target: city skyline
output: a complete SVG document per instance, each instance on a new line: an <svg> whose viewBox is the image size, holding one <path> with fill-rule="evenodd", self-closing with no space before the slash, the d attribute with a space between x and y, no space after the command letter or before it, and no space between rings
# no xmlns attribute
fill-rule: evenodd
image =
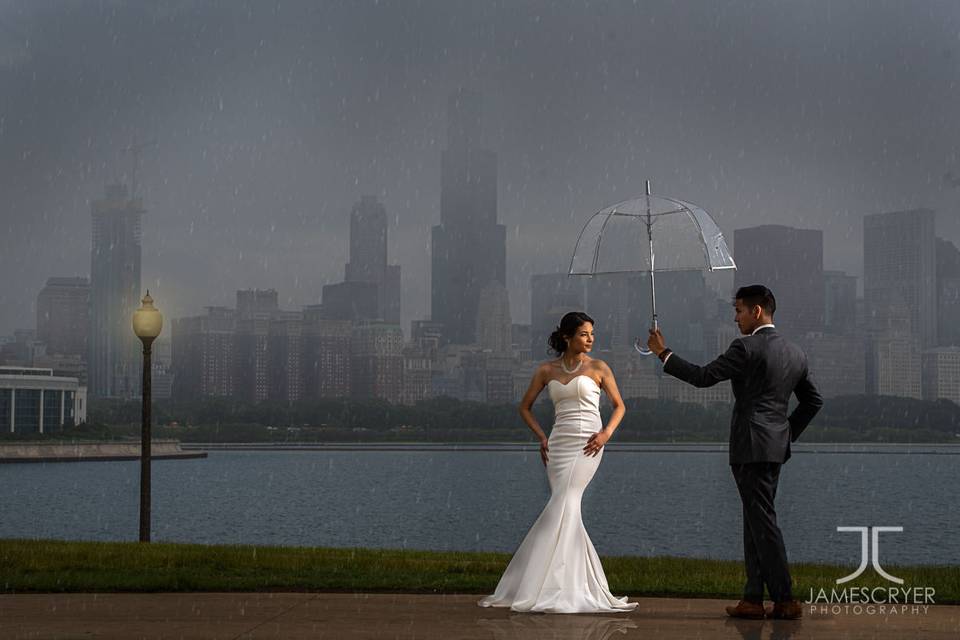
<svg viewBox="0 0 960 640"><path fill-rule="evenodd" d="M734 281L741 279L739 270L732 276L725 273L705 273L705 277L711 285L707 289L722 295L726 288L732 293L735 289ZM734 237L736 232L757 230L769 227L779 227L801 232L811 232L823 235L823 229L816 228L794 227L788 224L773 224L763 223L758 225L728 230L722 230L733 248L732 251L736 254ZM527 301L531 300L529 287L509 289L511 304L522 309L528 314L533 311ZM356 213L358 208L372 203L382 209L388 206L384 203L379 201L377 196L358 194L356 202L344 212L344 217L349 221ZM856 279L858 296L863 297L864 273L861 260L861 268L845 271L824 267L823 272L841 273ZM215 298L217 305L209 301L198 301L199 307L183 309L183 317L194 315L209 306L222 306L222 293L221 297ZM324 296L320 292L316 300L300 301L288 296L286 306L292 308L297 308L320 304ZM351 283L362 283L363 279L345 280L343 275L337 276L331 275L328 283L321 287L321 292L329 287ZM67 274L43 273L43 279L54 278L90 278L90 273L77 273ZM423 317L410 317L409 313L404 312L403 319L399 324L404 327L409 327L411 322L430 318L429 304ZM11 334L16 330L32 328L36 310L35 306L30 309L30 321L26 326L11 325L6 334ZM392 271L394 279L386 281L387 285L393 285L399 278L399 274L402 264L389 266ZM127 185L121 183L113 185L109 184L104 187L108 190L127 189ZM880 211L863 214L862 218L893 213L893 211ZM953 238L945 238L937 228L936 237L939 241L953 242ZM345 267L349 268L350 262L348 253L339 270L342 275ZM530 275L549 275L555 273L565 273L565 268L561 271L553 272L547 271L530 273ZM265 280L264 288L281 290L277 285ZM922 208L931 214L934 219L939 220L938 211ZM514 317L514 321L529 322L532 316L520 318ZM202 296L202 292L192 287L191 292L193 296ZM401 306L403 299L402 294L399 299L392 303L394 307ZM250 288L249 284L241 282L236 290ZM36 291L26 302L35 305ZM581 276L570 276L571 279L581 279L586 282L590 280ZM507 254L507 270L508 276L511 256ZM823 260L825 266L827 263L827 256L824 251ZM566 256L561 262L568 263L570 257ZM521 299L519 305L512 302L517 298ZM429 231L425 229L425 236L429 236ZM349 229L345 235L349 238ZM252 288L262 288L258 285ZM0 336L5 333L0 330ZM394 249L389 252L393 255Z"/></svg>
<svg viewBox="0 0 960 640"><path fill-rule="evenodd" d="M429 319L414 321L408 343L395 315L401 302L388 303L380 288L391 269L399 275L399 264L388 268L383 207L373 198L363 196L351 212L350 256L343 284L324 286L324 303L295 310L281 308L277 289L237 289L234 308L208 305L204 316L172 318L171 342L158 362L164 396L180 399L219 396L292 403L311 398L370 397L409 404L438 395L488 402L511 402L524 389L532 360L542 359L543 341L562 312L583 307L611 331L599 335L595 350L606 353L622 376L625 397L653 397L705 404L729 400L729 385L699 392L675 384L630 351L632 338L644 335L650 312L644 275L620 274L594 279L578 293L564 273L531 276L531 308L542 310L531 324L512 322L507 291L501 282L492 279L478 293L472 321L475 337L464 339L462 325L445 332L444 323ZM782 296L776 319L780 331L803 344L812 372L829 380L824 396L867 394L960 401L960 388L956 388L957 346L953 333L938 336L935 323L942 317L951 325L956 317L955 291L960 254L954 243L937 238L932 210L917 209L864 216L865 260L870 260L864 298L856 298L856 277L823 269L823 233L779 225L766 225L734 231L742 268L733 283L741 287L763 274ZM86 372L70 348L58 347L53 327L90 326L92 397L132 397L131 385L104 378L100 361L114 361L114 374L124 378L124 362L115 346L128 337L123 320L139 257L139 220L144 207L120 186L112 186L92 210L99 229L92 239L91 257L99 277L87 288L86 279L52 277L38 294L37 328L0 345L0 361L17 366L49 366L60 375ZM703 271L663 272L659 286L670 293L658 310L674 348L697 360L709 359L734 337L726 301L707 288ZM912 332L918 318L929 320L930 335ZM85 291L90 291L90 314L110 320L86 319ZM917 312L932 309L932 317Z"/></svg>
<svg viewBox="0 0 960 640"><path fill-rule="evenodd" d="M437 3L416 7L287 5L278 13L253 3L156 8L131 4L51 9L13 1L0 8L0 19L9 37L0 50L0 72L10 88L0 102L0 185L7 196L0 213L7 232L0 241L0 265L9 276L0 286L0 335L32 324L34 296L49 276L85 276L89 222L84 213L106 184L131 181L133 140L157 142L140 152L139 194L151 212L144 216L143 281L170 317L194 315L207 304L226 305L238 288L278 288L286 308L318 303L323 285L340 281L351 206L364 194L376 195L388 211L391 261L404 266L402 326L430 314L428 229L440 221L440 171L447 96L459 86L484 94L482 147L496 151L499 162L499 222L507 227L507 287L515 319L529 318L529 276L563 270L579 228L596 209L638 194L649 177L658 193L682 196L707 208L728 236L736 229L767 223L824 230L824 268L861 276L863 215L921 207L937 211L938 236L960 239L956 104L959 12L953 5L931 4L928 13L904 7L756 7L746 3L682 10L671 3L634 8L555 4L549 11ZM59 117L63 104L71 104L74 118ZM666 47L697 34L687 47Z"/></svg>
<svg viewBox="0 0 960 640"><path fill-rule="evenodd" d="M384 316L385 311L378 299L378 291L382 285L374 286L374 282L355 276L353 280L345 279L341 282L333 282L323 288L329 297L326 303L334 308L350 305L350 296L358 295L362 305L367 304L371 309L354 319L386 320L404 327L403 323ZM824 244L822 230L792 227L788 225L762 225L733 230L733 233L725 234L736 238L740 233L750 234L751 239L774 237L769 235L772 231L788 234L783 238L779 238L776 242L786 242L781 250L794 246L802 252L811 246L819 250ZM730 282L727 290L731 294L740 286L744 286L748 280L770 285L781 276L773 276L765 279L760 276L751 278L750 275L762 273L762 262L757 263L752 255L748 258L752 274L740 275L744 272L739 266L732 276L727 278ZM854 293L853 301L865 299L863 277L846 272L824 268L818 276L825 287L828 276L851 282L856 287L843 289L844 294ZM274 303L277 310L284 309L306 310L312 307L319 309L323 306L323 295L318 302L301 304L289 301L282 305L276 297L281 291L279 287L270 285L262 288L242 285L230 293L231 298L239 291L269 291L275 298ZM530 274L532 278L553 277L559 276L571 282L569 286L589 289L591 282L597 282L602 288L604 283L611 283L616 279L609 276L598 276L594 278L579 276L568 276L565 271L547 272ZM358 211L365 207L373 206L382 210L384 205L377 201L376 197L363 195L345 215L349 218L355 218ZM625 276L638 291L632 291L630 296L637 295L640 305L647 304L644 292L648 286L641 281L646 276L629 274ZM89 277L81 275L50 274L45 276L47 284L39 289L41 293L54 281L89 282ZM703 304L709 307L715 301L722 301L727 299L725 291L708 286L704 289ZM958 252L956 246L951 240L941 237L935 226L930 225L931 235L937 242L937 247L944 247L945 251ZM167 316L186 318L211 308L227 308L228 305L214 304L209 301L181 316ZM803 320L804 329L799 331L821 331L825 326L824 309L820 308L816 313L820 315L820 329L809 325L809 321ZM543 316L543 309L527 318L519 318L512 316L513 322L523 324L537 323L537 318ZM106 192L109 198L126 191L126 185L106 185ZM35 313L29 326L18 327L7 335L11 335L16 331L35 331L38 326L38 317ZM904 212L891 211L865 215L863 220L912 212L912 210ZM395 317L395 309L401 304L402 298L387 303L386 314ZM728 274L720 273L714 274L703 270L702 275L706 283L713 277L714 283ZM789 237L800 233L799 237L810 238L805 245L791 244ZM412 322L437 321L428 315L424 317L411 319L404 329L405 335L409 334L408 328ZM362 287L357 290L346 288L339 292L333 290L346 285L353 285ZM341 267L341 271L349 273L352 263L348 260ZM528 286L522 293L529 299L536 296ZM772 249L766 248L759 254L768 258ZM688 296L678 303L682 306L691 303ZM399 273L401 265L392 265L395 275ZM928 214L932 217L936 212L926 209L918 209ZM390 288L395 283L395 276L393 282L386 280L385 285ZM33 303L36 309L38 294L34 292ZM931 283L935 283L937 276L932 272ZM816 304L829 304L826 298ZM933 292L933 300L938 298L937 291ZM137 206L143 206L142 202L137 198ZM816 255L817 260L823 260L822 255ZM669 272L662 272L664 277L669 277ZM532 305L525 305L528 310L532 310ZM636 331L635 327L623 330ZM731 244L736 252L734 239ZM640 314L649 314L649 309ZM750 253L756 253L756 249L752 249ZM955 278L951 270L950 277ZM344 315L343 319L352 319ZM935 346L934 340L929 346ZM93 253L98 253L94 246Z"/></svg>

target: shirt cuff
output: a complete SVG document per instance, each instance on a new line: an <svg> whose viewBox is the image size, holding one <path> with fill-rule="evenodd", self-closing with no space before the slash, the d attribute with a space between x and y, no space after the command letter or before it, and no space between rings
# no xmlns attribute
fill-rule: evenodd
<svg viewBox="0 0 960 640"><path fill-rule="evenodd" d="M662 363L665 365L670 358L673 354L672 350L671 352L667 354L665 358L663 359Z"/></svg>

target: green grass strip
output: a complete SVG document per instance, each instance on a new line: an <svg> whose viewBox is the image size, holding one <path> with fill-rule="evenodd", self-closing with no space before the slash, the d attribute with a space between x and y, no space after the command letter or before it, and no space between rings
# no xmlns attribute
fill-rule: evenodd
<svg viewBox="0 0 960 640"><path fill-rule="evenodd" d="M32 540L0 540L0 587L4 593L53 592L336 591L443 593L491 593L509 560L509 554L490 553L261 546L115 543ZM745 577L741 562L665 557L606 557L602 561L613 593L639 596L715 597L736 599L740 594ZM960 603L960 566L893 566L884 568L905 580L903 587L935 587L937 603ZM802 564L791 565L797 598L807 599L810 589L834 589L836 579L850 573L854 567ZM882 587L895 586L869 571L844 587Z"/></svg>

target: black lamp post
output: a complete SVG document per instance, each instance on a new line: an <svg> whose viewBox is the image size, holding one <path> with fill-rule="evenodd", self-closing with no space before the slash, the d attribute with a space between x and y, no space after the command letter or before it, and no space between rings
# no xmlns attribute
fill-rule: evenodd
<svg viewBox="0 0 960 640"><path fill-rule="evenodd" d="M132 322L134 332L143 344L142 403L141 454L139 538L141 542L150 542L151 484L151 349L153 341L158 337L162 329L162 315L153 305L153 300L148 290L140 306L134 313Z"/></svg>

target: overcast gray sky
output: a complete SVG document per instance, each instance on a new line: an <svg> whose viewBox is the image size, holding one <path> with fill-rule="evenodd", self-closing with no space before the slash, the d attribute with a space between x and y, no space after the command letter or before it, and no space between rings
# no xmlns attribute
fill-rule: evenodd
<svg viewBox="0 0 960 640"><path fill-rule="evenodd" d="M484 93L484 145L499 153L500 220L508 227L508 277L515 323L529 321L529 275L564 268L584 220L601 207L640 194L648 177L657 191L699 203L712 213L730 239L737 228L768 222L825 230L825 267L861 274L861 218L866 213L921 205L938 210L938 235L960 242L960 192L948 176L960 178L960 3L944 2L794 2L769 0L716 2L499 2L442 0L435 2L60 2L0 0L0 334L34 325L35 296L48 277L90 274L90 201L100 196L106 183L129 177L130 158L121 152L134 138L158 142L143 153L140 178L145 204L142 277L167 317L196 314L209 304L232 305L236 288L275 287L287 309L319 301L322 285L342 280L350 206L364 194L379 195L390 215L390 258L403 266L404 324L429 314L429 227L439 221L439 154L445 144L445 97L461 85Z"/></svg>

